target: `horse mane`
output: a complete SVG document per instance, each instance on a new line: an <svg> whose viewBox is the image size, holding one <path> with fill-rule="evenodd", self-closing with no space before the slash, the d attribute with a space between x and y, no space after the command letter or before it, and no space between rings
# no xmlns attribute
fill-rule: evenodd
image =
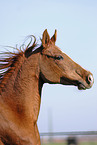
<svg viewBox="0 0 97 145"><path fill-rule="evenodd" d="M8 47L6 48L11 48L11 49L15 51L13 52L12 52L8 50L4 52L1 52L0 55L0 92L1 94L1 89L3 88L6 83L6 80L10 77L12 73L15 69L18 61L21 56L31 53L37 45L35 36L31 35L30 36L29 35L25 41L28 40L30 37L30 40L28 44L26 45L25 46L25 42L18 48L17 47L5 46L5 48ZM34 37L34 42L33 40Z"/></svg>

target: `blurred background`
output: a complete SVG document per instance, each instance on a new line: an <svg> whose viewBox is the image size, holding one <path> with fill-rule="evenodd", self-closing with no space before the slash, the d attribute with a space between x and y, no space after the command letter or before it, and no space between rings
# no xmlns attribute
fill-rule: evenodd
<svg viewBox="0 0 97 145"><path fill-rule="evenodd" d="M0 0L0 51L3 50L3 46L16 46L16 44L22 44L26 36L31 35L35 35L38 41L42 36L42 34L45 29L47 29L51 37L54 33L54 30L57 29L57 38L56 45L76 62L86 69L91 71L94 76L94 84L92 88L88 90L83 91L79 91L76 87L72 86L68 86L56 85L45 84L42 91L41 104L40 112L38 120L38 127L40 133L45 132L60 132L83 131L97 131L97 1L95 0L35 0L15 0L17 1L9 0Z"/></svg>

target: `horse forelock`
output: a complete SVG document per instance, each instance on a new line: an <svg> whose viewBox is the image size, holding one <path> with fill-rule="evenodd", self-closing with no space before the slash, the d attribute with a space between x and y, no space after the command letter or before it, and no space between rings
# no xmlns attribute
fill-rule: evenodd
<svg viewBox="0 0 97 145"><path fill-rule="evenodd" d="M18 48L17 47L5 46L5 48L10 48L13 50L11 51L8 50L0 53L0 94L2 89L6 83L7 80L11 75L17 66L19 58L26 55L26 54L30 55L29 54L37 49L36 45L37 47L37 45L35 36L31 35L30 36L29 35L25 41L28 39L30 38L30 40L28 44L26 45L25 46L25 42ZM33 40L34 37L34 42ZM15 52L12 52L13 51Z"/></svg>

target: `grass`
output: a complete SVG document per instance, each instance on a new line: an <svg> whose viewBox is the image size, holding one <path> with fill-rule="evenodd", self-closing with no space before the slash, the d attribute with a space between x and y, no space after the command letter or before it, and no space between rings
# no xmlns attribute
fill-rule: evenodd
<svg viewBox="0 0 97 145"><path fill-rule="evenodd" d="M79 143L79 145L97 145L97 142L81 142L83 143Z"/></svg>

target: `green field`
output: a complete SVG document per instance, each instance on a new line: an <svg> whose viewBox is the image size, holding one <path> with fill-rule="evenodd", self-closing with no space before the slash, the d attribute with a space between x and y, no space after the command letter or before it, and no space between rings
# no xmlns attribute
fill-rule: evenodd
<svg viewBox="0 0 97 145"><path fill-rule="evenodd" d="M97 142L82 142L77 145L97 145ZM47 144L43 143L42 145L68 145L65 143L45 143Z"/></svg>

